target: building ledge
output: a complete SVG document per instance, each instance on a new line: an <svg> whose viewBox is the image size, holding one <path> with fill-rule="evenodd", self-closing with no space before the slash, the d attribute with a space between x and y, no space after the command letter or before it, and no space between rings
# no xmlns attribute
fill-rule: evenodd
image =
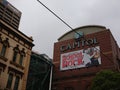
<svg viewBox="0 0 120 90"><path fill-rule="evenodd" d="M3 69L3 72L5 70L6 66L5 64L0 62L0 67L4 68Z"/></svg>
<svg viewBox="0 0 120 90"><path fill-rule="evenodd" d="M7 88L6 88L3 90L12 90Z"/></svg>
<svg viewBox="0 0 120 90"><path fill-rule="evenodd" d="M0 55L0 59L6 62L9 60L5 57Z"/></svg>
<svg viewBox="0 0 120 90"><path fill-rule="evenodd" d="M10 60L10 64L11 64L23 70L25 68L23 66L15 62L11 61Z"/></svg>
<svg viewBox="0 0 120 90"><path fill-rule="evenodd" d="M10 66L8 68L8 72L15 72L13 73L21 75L21 79L22 77L24 73L24 72L17 69Z"/></svg>

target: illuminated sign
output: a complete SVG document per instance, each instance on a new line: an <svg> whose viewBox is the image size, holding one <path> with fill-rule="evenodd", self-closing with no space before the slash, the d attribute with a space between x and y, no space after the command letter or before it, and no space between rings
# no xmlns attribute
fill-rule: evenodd
<svg viewBox="0 0 120 90"><path fill-rule="evenodd" d="M66 70L80 68L87 67L96 66L100 64L101 64L100 51L99 52L100 48L98 45L97 47L93 47L85 49L80 50L67 53L61 54L60 63L60 70Z"/></svg>

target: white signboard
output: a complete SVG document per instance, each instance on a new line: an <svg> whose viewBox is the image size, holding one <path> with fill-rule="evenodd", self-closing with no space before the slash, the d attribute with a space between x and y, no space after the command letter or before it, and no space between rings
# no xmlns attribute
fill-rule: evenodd
<svg viewBox="0 0 120 90"><path fill-rule="evenodd" d="M66 70L80 68L87 67L96 66L100 64L101 64L100 52L100 48L98 45L97 47L93 47L85 49L80 50L67 53L61 54L60 63L60 70Z"/></svg>

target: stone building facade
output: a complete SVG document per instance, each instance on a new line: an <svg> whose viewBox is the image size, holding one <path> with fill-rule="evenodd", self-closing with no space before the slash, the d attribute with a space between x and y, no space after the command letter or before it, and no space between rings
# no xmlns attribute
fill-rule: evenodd
<svg viewBox="0 0 120 90"><path fill-rule="evenodd" d="M110 30L103 26L93 25L88 25L90 26L85 26L78 28L77 28L66 33L57 40L59 41L54 44L54 53L53 62L54 66L53 75L52 90L89 90L90 88L91 82L96 73L102 70L107 69L118 71L120 70L120 52L119 47L112 34L110 31Z"/></svg>
<svg viewBox="0 0 120 90"><path fill-rule="evenodd" d="M20 20L21 16L21 12L13 6L8 2L5 0L0 0L0 90L25 90L26 86L27 77L28 73L28 69L30 60L31 51L33 46L34 46L32 38L25 35L25 34L18 30Z"/></svg>

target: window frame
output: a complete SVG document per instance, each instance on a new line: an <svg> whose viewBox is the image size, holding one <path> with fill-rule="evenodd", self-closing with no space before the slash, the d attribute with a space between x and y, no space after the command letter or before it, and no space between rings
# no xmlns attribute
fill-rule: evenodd
<svg viewBox="0 0 120 90"><path fill-rule="evenodd" d="M5 56L7 50L7 46L6 46L3 44L1 52L1 56Z"/></svg>
<svg viewBox="0 0 120 90"><path fill-rule="evenodd" d="M19 63L22 67L24 58L26 56L25 53L25 49L23 48L20 53Z"/></svg>
<svg viewBox="0 0 120 90"><path fill-rule="evenodd" d="M13 90L18 90L20 81L20 77L18 76L16 76L16 77ZM17 81L17 79L18 79L18 80Z"/></svg>
<svg viewBox="0 0 120 90"><path fill-rule="evenodd" d="M0 66L0 77L1 77L3 70L2 66L1 68Z"/></svg>
<svg viewBox="0 0 120 90"><path fill-rule="evenodd" d="M13 55L12 61L15 62L17 61L18 54L20 53L19 46L18 44L15 48L14 46L13 52L14 50Z"/></svg>
<svg viewBox="0 0 120 90"><path fill-rule="evenodd" d="M1 38L0 41L1 42L2 42L2 51L1 49L0 55L4 57L5 57L7 50L8 47L10 47L9 43L9 39L7 37L4 41L1 41ZM0 36L1 36L1 35L0 34Z"/></svg>
<svg viewBox="0 0 120 90"><path fill-rule="evenodd" d="M19 64L22 66L23 65L24 55L20 55Z"/></svg>
<svg viewBox="0 0 120 90"><path fill-rule="evenodd" d="M13 76L15 76L11 73L9 73L8 79L7 83L6 88L11 89L13 81ZM10 75L11 75L11 76L10 77Z"/></svg>

